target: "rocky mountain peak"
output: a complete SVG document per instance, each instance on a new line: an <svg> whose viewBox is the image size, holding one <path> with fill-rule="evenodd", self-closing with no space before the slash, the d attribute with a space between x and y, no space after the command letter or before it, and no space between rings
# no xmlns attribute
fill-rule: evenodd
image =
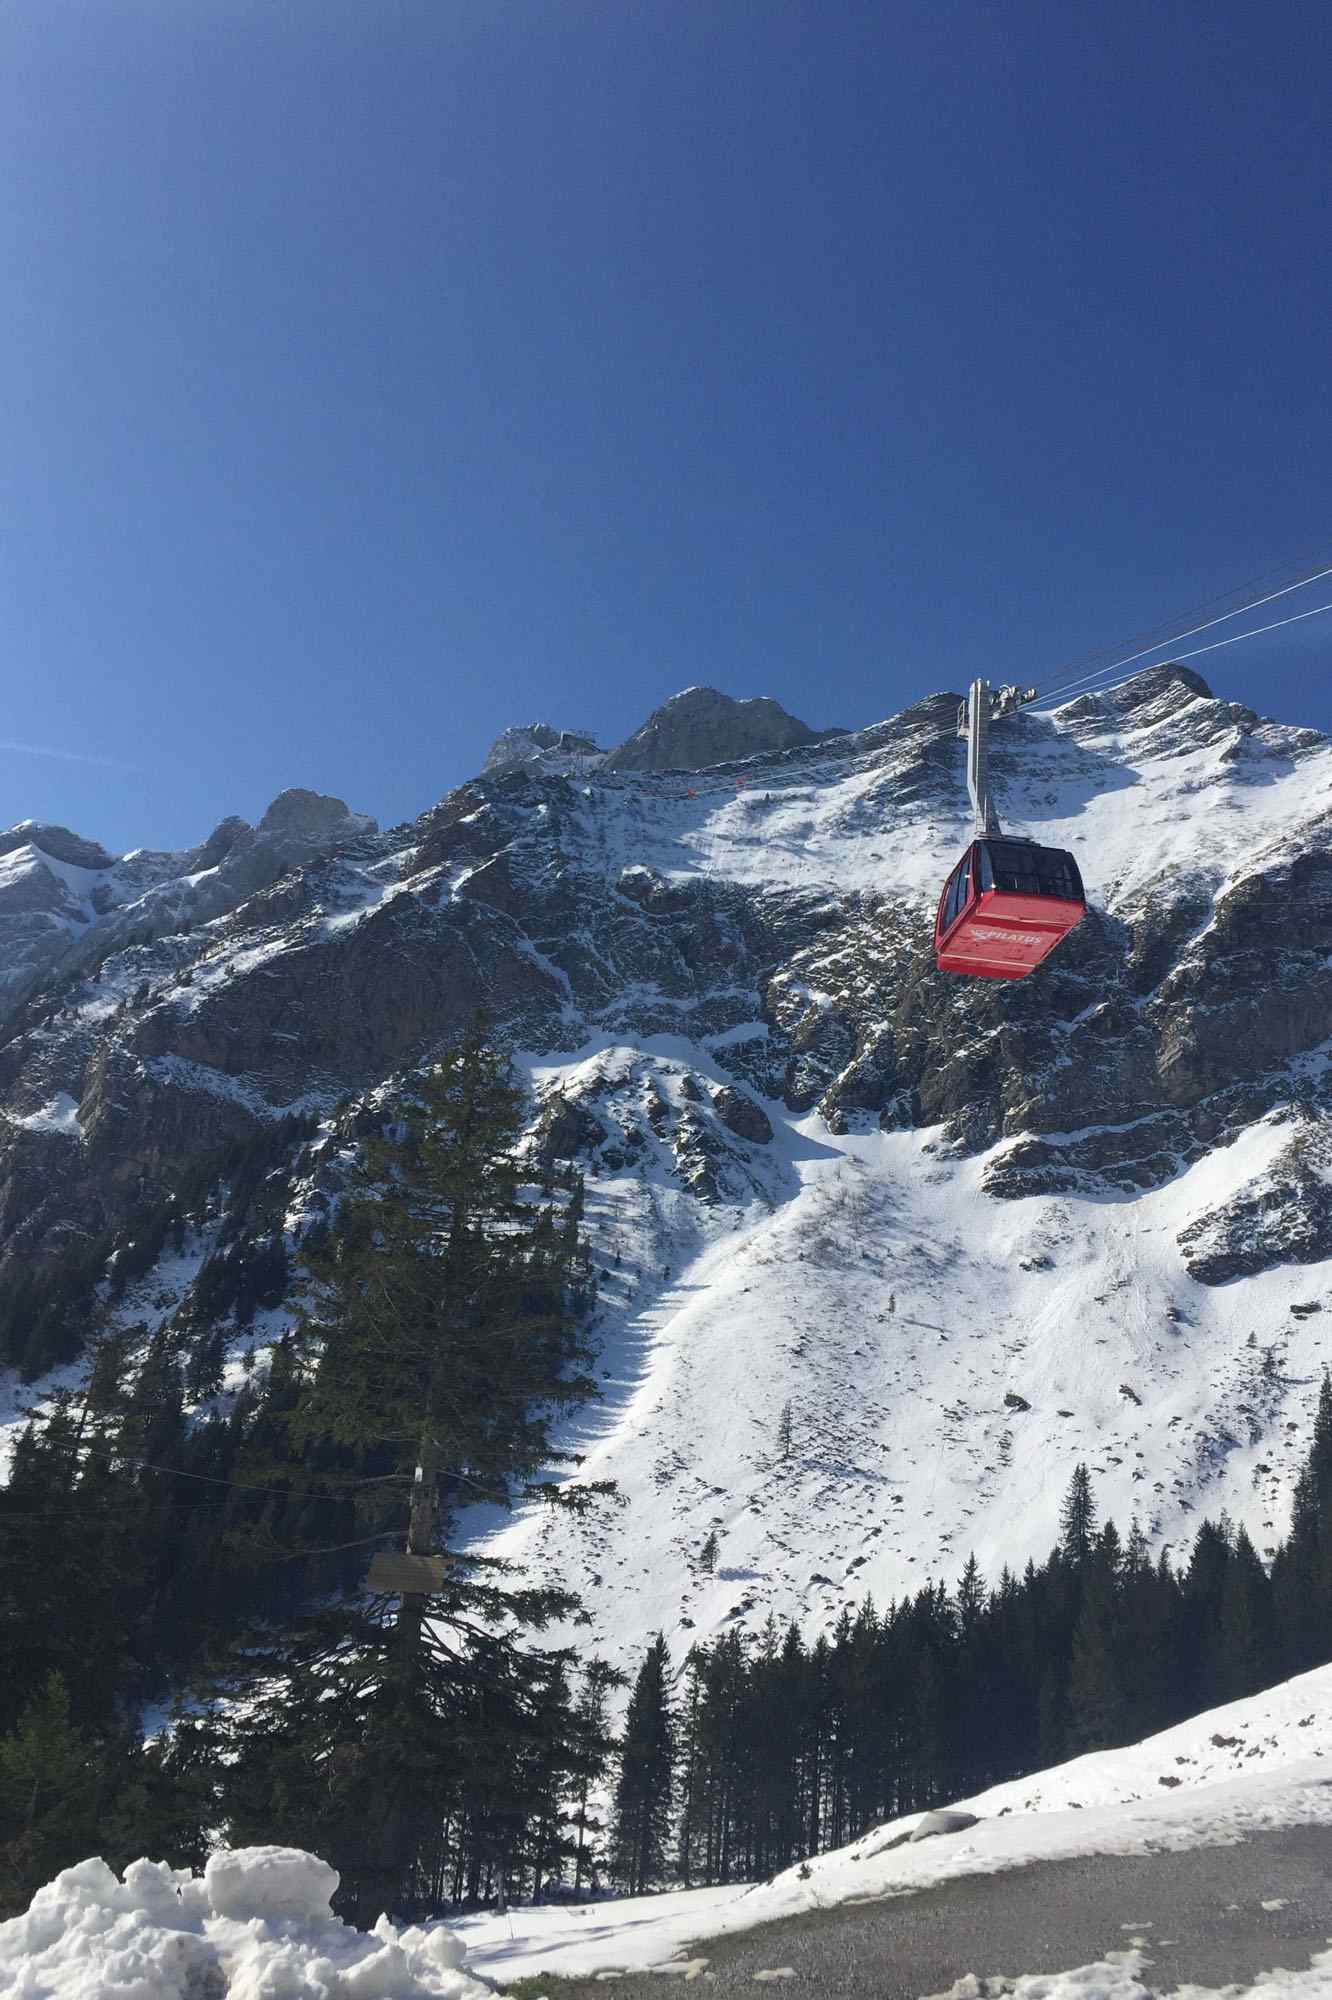
<svg viewBox="0 0 1332 2000"><path fill-rule="evenodd" d="M319 841L345 836L356 831L377 831L376 822L368 816L353 813L343 799L300 788L290 788L279 794L270 805L259 823L258 833Z"/></svg>
<svg viewBox="0 0 1332 2000"><path fill-rule="evenodd" d="M115 859L97 842L84 839L65 826L28 819L0 832L0 856L30 845L55 861L94 871L113 867Z"/></svg>
<svg viewBox="0 0 1332 2000"><path fill-rule="evenodd" d="M253 831L249 823L237 815L229 815L222 820L208 837L188 858L191 872L200 872L217 866L231 853L240 839Z"/></svg>
<svg viewBox="0 0 1332 2000"><path fill-rule="evenodd" d="M557 728L545 722L539 721L526 725L509 726L491 745L483 769L488 772L512 764L539 760L548 767L553 760L583 761L593 759L600 761L603 754L593 737L584 733Z"/></svg>
<svg viewBox="0 0 1332 2000"><path fill-rule="evenodd" d="M671 697L652 714L645 724L607 757L607 769L652 772L674 769L696 769L738 758L800 747L837 731L817 731L788 713L771 697L737 699L711 687L690 687Z"/></svg>

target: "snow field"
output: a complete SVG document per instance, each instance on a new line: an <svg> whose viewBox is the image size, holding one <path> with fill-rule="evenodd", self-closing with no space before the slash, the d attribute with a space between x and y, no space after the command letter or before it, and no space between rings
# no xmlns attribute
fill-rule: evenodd
<svg viewBox="0 0 1332 2000"><path fill-rule="evenodd" d="M1235 1285L1207 1288L1186 1276L1176 1238L1188 1223L1266 1170L1288 1132L1274 1116L1159 1189L1130 1200L1063 1194L996 1203L983 1192L988 1158L950 1159L932 1132L831 1135L816 1114L794 1120L778 1101L762 1100L776 1133L771 1146L741 1147L752 1188L747 1203L706 1207L680 1195L668 1148L645 1146L635 1169L589 1179L588 1235L602 1283L603 1403L575 1419L562 1440L587 1454L580 1478L616 1478L626 1505L583 1522L531 1508L504 1522L463 1523L492 1552L530 1561L584 1593L595 1623L579 1640L635 1667L648 1633L665 1630L677 1667L692 1637L795 1618L811 1637L870 1591L880 1608L932 1580L954 1583L973 1550L988 1581L1049 1551L1073 1466L1088 1462L1099 1512L1183 1560L1202 1516L1228 1511L1264 1552L1286 1531L1293 1477L1307 1449L1325 1354L1321 1313L1295 1315L1326 1290L1323 1270L1284 1265ZM636 1047L597 1041L564 1064L532 1060L533 1081L620 1115L647 1078L668 1095L686 1065L707 1081L713 1065L693 1044L659 1036ZM722 1552L711 1577L697 1570L697 1551L715 1526ZM792 1404L793 1451L779 1456L780 1412Z"/></svg>

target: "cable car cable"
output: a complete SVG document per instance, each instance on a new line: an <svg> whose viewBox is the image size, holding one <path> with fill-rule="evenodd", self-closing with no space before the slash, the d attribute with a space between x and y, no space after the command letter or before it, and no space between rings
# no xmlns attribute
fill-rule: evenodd
<svg viewBox="0 0 1332 2000"><path fill-rule="evenodd" d="M1332 564L1282 588L1247 602L1226 613L1147 646L1138 651L1055 688L1039 691L1036 700L1042 704L1123 667L1173 646L1179 642L1267 603L1332 574ZM1276 629L1272 626L1258 629Z"/></svg>
<svg viewBox="0 0 1332 2000"><path fill-rule="evenodd" d="M1212 611L1217 604L1240 595L1246 601L1209 622L1218 623L1268 601L1282 593L1281 589L1256 597L1247 596L1250 591L1266 591L1266 586L1277 579L1290 576L1292 567L1297 571L1294 579L1283 588L1292 590L1332 572L1326 567L1329 551L1325 548L1297 564L1286 564L1268 571L1244 584L1235 586L1202 602L1191 611L1178 615L1200 619L1203 613ZM1101 667L1088 666L1080 678L1061 683L1049 692L1060 692L1112 670L1126 661L1106 661ZM1128 656L1131 660L1206 628L1200 624L1193 625L1173 637L1142 645L1141 653ZM1094 660L1098 655L1116 650L1113 645L1094 649L1082 658L1087 662ZM1311 569L1306 566L1311 562L1317 566ZM1079 662L1069 662L1071 667ZM1129 643L1139 644L1137 639Z"/></svg>
<svg viewBox="0 0 1332 2000"><path fill-rule="evenodd" d="M1332 601L1322 606L1302 613L1296 614L1207 645L1156 663L1160 665L1168 665L1217 650L1251 637L1260 635L1293 623L1332 611ZM1096 691L1102 693L1112 691L1114 687L1125 684L1121 682ZM1125 681L1135 677L1126 675Z"/></svg>

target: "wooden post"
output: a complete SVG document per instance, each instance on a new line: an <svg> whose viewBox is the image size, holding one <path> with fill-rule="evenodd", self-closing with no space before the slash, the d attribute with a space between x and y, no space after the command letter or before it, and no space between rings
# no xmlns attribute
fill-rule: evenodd
<svg viewBox="0 0 1332 2000"><path fill-rule="evenodd" d="M435 1552L437 1513L437 1480L438 1446L428 1430L422 1437L412 1486L406 1551L402 1554L379 1552L372 1559L367 1580L369 1589L400 1595L405 1601L399 1623L410 1629L418 1625L422 1603L408 1604L406 1600L421 1599L442 1588L448 1557ZM412 1639L404 1634L408 1646Z"/></svg>

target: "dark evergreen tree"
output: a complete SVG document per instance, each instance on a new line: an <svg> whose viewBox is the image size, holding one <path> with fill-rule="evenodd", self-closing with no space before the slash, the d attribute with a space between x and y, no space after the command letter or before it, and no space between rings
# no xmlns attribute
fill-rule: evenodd
<svg viewBox="0 0 1332 2000"><path fill-rule="evenodd" d="M1096 1513L1087 1465L1082 1462L1075 1467L1060 1513L1060 1551L1065 1561L1076 1568L1080 1568L1090 1555L1096 1530Z"/></svg>
<svg viewBox="0 0 1332 2000"><path fill-rule="evenodd" d="M614 1744L607 1724L610 1692L627 1684L627 1676L604 1660L592 1658L583 1670L582 1684L574 1712L574 1734L570 1789L571 1810L569 1817L574 1836L573 1861L573 1889L576 1897L587 1880L595 1888L598 1870L604 1866L606 1858L602 1844L605 1826L594 1810L593 1799L610 1769Z"/></svg>
<svg viewBox="0 0 1332 2000"><path fill-rule="evenodd" d="M1106 1748L1123 1741L1128 1712L1121 1682L1120 1662L1122 1646L1119 1615L1119 1545L1113 1523L1108 1523L1088 1551L1083 1572L1078 1618L1073 1637L1067 1695L1066 1744L1071 1753Z"/></svg>
<svg viewBox="0 0 1332 2000"><path fill-rule="evenodd" d="M583 1507L598 1489L557 1486L539 1475L562 1459L549 1431L554 1416L595 1394L574 1303L577 1236L523 1199L515 1153L523 1102L504 1061L475 1033L387 1115L385 1139L367 1143L365 1171L330 1240L307 1253L315 1290L290 1357L293 1407L276 1421L299 1460L299 1484L305 1495L335 1494L344 1479L354 1512L370 1527L394 1519L412 1557L430 1559L447 1546L457 1506L480 1499L508 1506L518 1493ZM475 1561L450 1566L444 1581L363 1605L329 1606L286 1625L269 1648L232 1657L228 1680L274 1690L247 1719L232 1792L237 1821L256 1827L267 1805L265 1773L282 1786L293 1816L344 1873L344 1906L359 1917L410 1905L420 1892L419 1865L442 1800L471 1787L471 1824L500 1894L519 1859L521 1830L551 1779L554 1729L573 1745L569 1701L551 1697L552 1659L519 1647L509 1620L530 1631L577 1609L568 1591L504 1586L502 1564Z"/></svg>
<svg viewBox="0 0 1332 2000"><path fill-rule="evenodd" d="M678 1800L675 1873L686 1888L693 1885L696 1878L706 1873L705 1748L702 1721L704 1699L703 1652L697 1645L691 1647L685 1662L683 1696L677 1716L677 1769Z"/></svg>
<svg viewBox="0 0 1332 2000"><path fill-rule="evenodd" d="M675 1729L669 1689L669 1649L662 1633L651 1642L632 1691L623 1729L614 1807L613 1855L615 1873L631 1895L641 1893L665 1874L674 1793Z"/></svg>
<svg viewBox="0 0 1332 2000"><path fill-rule="evenodd" d="M1207 1676L1209 1699L1222 1704L1264 1688L1273 1677L1274 1654L1270 1581L1246 1530L1241 1526L1236 1533L1222 1586L1219 1643L1213 1644L1211 1669Z"/></svg>

